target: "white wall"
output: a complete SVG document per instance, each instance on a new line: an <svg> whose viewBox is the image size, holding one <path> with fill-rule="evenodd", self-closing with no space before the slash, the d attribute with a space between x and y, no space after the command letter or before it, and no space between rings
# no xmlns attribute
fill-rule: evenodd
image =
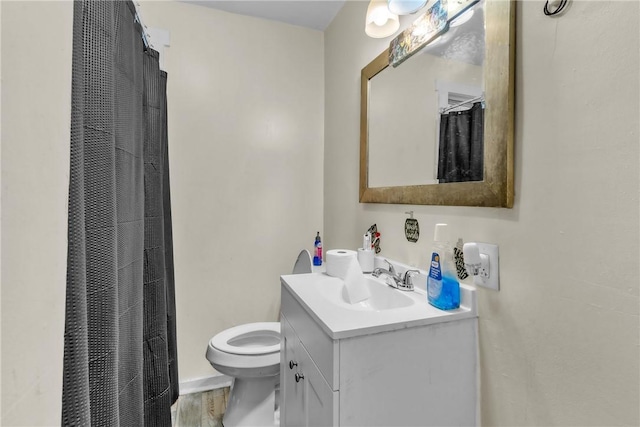
<svg viewBox="0 0 640 427"><path fill-rule="evenodd" d="M24 425L59 425L61 413L62 372L66 265L67 211L69 168L72 24L72 2L21 2L1 1L2 60L2 109L1 122L2 158L2 265L1 289L2 327L2 413L0 422L3 426Z"/></svg>
<svg viewBox="0 0 640 427"><path fill-rule="evenodd" d="M638 409L639 395L639 198L639 2L573 1L564 16L551 19L542 14L543 2L518 2L516 60L516 196L514 209L358 204L359 84L360 70L387 46L388 40L368 39L362 31L367 2L348 2L325 33L325 248L356 248L366 227L376 222L382 234L382 256L425 267L434 223L446 222L466 241L489 241L500 245L501 287L499 294L479 288L482 425L640 425ZM404 211L414 210L422 232L417 244L408 243L403 235Z"/></svg>
<svg viewBox="0 0 640 427"><path fill-rule="evenodd" d="M439 221L447 221L467 240L491 241L500 244L502 290L497 294L480 289L480 317L483 425L639 425L638 415L638 263L639 255L638 74L638 2L574 2L562 18L544 17L540 2L519 2L516 104L516 204L513 210L424 206L364 205L358 204L359 72L389 42L366 38L362 24L367 2L349 2L325 34L325 86L323 90L322 34L293 27L236 17L183 4L142 4L150 25L171 30L172 46L168 51L170 135L178 310L180 374L183 380L212 373L203 356L207 339L217 331L235 323L275 318L278 307L278 274L291 268L291 259L300 247L309 247L322 219L324 186L325 248L356 247L364 230L375 221L382 232L383 255L408 263L425 265L432 225ZM2 100L2 425L59 425L60 414L66 245L72 12L72 2L1 2ZM404 210L414 209L423 234L417 245L403 241ZM325 111L325 139L322 128L322 107ZM251 281L261 271L266 279Z"/></svg>
<svg viewBox="0 0 640 427"><path fill-rule="evenodd" d="M169 30L171 40L164 59L168 77L169 140L174 239L179 374L182 381L211 375L215 372L204 356L208 340L221 330L241 323L277 320L280 300L279 275L290 272L298 252L303 248L312 249L316 231L322 231L323 194L322 190L324 81L322 32L270 21L240 16L203 7L176 2L143 2L141 11L148 26Z"/></svg>

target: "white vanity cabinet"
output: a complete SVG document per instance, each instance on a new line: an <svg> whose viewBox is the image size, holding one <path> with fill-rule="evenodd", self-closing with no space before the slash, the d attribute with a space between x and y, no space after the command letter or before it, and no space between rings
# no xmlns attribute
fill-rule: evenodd
<svg viewBox="0 0 640 427"><path fill-rule="evenodd" d="M328 426L337 425L337 420L335 416L337 412L337 393L329 386L284 316L281 320L282 343L281 358L281 425L290 426L313 426L317 425Z"/></svg>
<svg viewBox="0 0 640 427"><path fill-rule="evenodd" d="M425 310L430 313L430 320L387 321L384 326L340 328L342 322L333 318L340 309L335 309L324 312L305 292L295 292L307 282L314 280L326 280L327 276L322 274L282 276L281 326L282 330L281 352L280 426L383 426L476 425L478 421L477 412L477 317L474 310L461 310L455 314L441 312L443 319L434 320L436 312L425 306ZM354 311L341 314L346 317L357 316L361 320L364 314ZM422 299L424 293L411 298Z"/></svg>

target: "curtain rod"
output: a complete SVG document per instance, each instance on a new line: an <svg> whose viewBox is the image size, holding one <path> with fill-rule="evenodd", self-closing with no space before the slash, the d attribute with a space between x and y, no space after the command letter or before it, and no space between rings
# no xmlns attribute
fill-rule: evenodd
<svg viewBox="0 0 640 427"><path fill-rule="evenodd" d="M475 97L461 102L455 105L440 109L440 113L443 114L449 111L464 105L466 104L473 103L477 101L484 101L484 95L480 95L480 96Z"/></svg>

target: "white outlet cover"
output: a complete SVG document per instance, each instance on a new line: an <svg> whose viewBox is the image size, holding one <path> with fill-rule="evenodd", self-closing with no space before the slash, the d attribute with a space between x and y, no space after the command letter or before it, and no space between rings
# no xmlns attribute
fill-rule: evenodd
<svg viewBox="0 0 640 427"><path fill-rule="evenodd" d="M494 290L499 291L499 252L498 245L486 243L476 242L481 255L487 255L489 258L489 277L485 278L480 276L474 276L474 284L483 287Z"/></svg>

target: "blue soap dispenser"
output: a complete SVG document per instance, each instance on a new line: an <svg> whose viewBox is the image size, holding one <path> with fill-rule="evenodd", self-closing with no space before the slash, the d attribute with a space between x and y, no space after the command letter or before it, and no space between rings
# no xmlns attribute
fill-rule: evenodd
<svg viewBox="0 0 640 427"><path fill-rule="evenodd" d="M442 310L449 310L458 308L460 304L460 288L455 267L453 250L451 246L448 231L447 224L436 224L434 232L434 240L430 258L429 273L427 279L427 299L430 304Z"/></svg>
<svg viewBox="0 0 640 427"><path fill-rule="evenodd" d="M314 247L313 265L316 266L321 266L322 264L322 256L323 258L322 249L322 245L321 238L319 232L317 232L317 234L315 238Z"/></svg>

